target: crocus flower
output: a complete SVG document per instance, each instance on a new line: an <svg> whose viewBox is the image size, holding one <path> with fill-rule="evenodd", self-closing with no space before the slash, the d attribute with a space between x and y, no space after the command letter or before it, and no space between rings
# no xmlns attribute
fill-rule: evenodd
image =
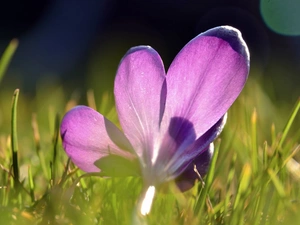
<svg viewBox="0 0 300 225"><path fill-rule="evenodd" d="M140 46L131 48L122 59L117 70L114 86L114 93L118 115L122 131L105 117L89 107L83 106L78 106L71 110L64 116L61 126L61 133L64 149L76 166L87 172L100 172L107 176L114 175L131 175L136 173L141 175L146 185L150 187L144 195L152 195L153 187L174 179L181 191L191 188L198 176L194 171L194 165L202 176L206 173L213 151L213 142L223 129L226 119L226 113L240 93L246 81L249 70L249 53L247 47L238 30L228 26L221 26L209 30L192 39L178 54L166 72L162 61L158 53L152 48L148 46Z"/></svg>

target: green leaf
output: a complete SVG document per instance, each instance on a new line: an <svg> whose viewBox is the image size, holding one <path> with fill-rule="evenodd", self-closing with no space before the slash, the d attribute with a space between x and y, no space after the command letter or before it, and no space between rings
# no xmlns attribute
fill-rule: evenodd
<svg viewBox="0 0 300 225"><path fill-rule="evenodd" d="M112 155L112 154L102 158L95 162L96 166L101 169L100 175L103 176L115 177L132 176L138 176L142 173L140 173L140 168L139 163L137 159L133 160L126 159L122 157L115 155Z"/></svg>

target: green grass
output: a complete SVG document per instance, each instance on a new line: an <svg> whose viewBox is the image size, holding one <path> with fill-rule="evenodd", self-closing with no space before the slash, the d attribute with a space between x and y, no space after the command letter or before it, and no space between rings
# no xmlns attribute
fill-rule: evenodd
<svg viewBox="0 0 300 225"><path fill-rule="evenodd" d="M267 225L282 224L298 224L300 205L300 173L299 154L300 146L299 117L300 99L296 101L295 106L273 104L260 86L258 81L250 76L245 89L229 111L228 121L222 134L215 142L215 153L208 173L204 178L204 184L198 182L190 191L183 193L179 192L173 183L168 183L158 191L155 197L151 213L143 221L149 224L226 224L230 225L241 224ZM63 151L58 131L60 119L69 108L80 103L75 96L69 98L60 84L51 86L39 87L36 98L30 99L22 95L22 90L15 90L9 87L0 90L0 224L132 224L136 206L142 190L142 181L139 177L116 178L102 178L94 174L86 174L76 168L68 159ZM117 115L113 105L112 93L107 93L102 96L94 96L92 89L87 92L86 103L95 108L117 123ZM9 59L1 66L6 69Z"/></svg>
<svg viewBox="0 0 300 225"><path fill-rule="evenodd" d="M1 82L9 64L16 50L18 45L18 41L17 39L13 39L9 44L8 46L5 50L1 58L0 63L0 82Z"/></svg>

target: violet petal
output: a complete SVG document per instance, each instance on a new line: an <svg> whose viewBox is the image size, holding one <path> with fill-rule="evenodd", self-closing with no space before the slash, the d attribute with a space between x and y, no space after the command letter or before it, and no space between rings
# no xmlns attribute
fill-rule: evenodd
<svg viewBox="0 0 300 225"><path fill-rule="evenodd" d="M167 139L182 140L181 143L176 142L176 148L162 149L156 154L158 162L162 161L166 161L179 151L185 152L186 147L190 145L213 126L224 115L240 93L246 81L249 70L249 53L246 45L239 31L234 28L227 26L212 29L199 35L192 40L181 50L172 63L167 73L166 80L167 94L164 114L161 125L161 134L164 138L164 141L172 143L172 141ZM181 118L173 128L172 134L170 134L169 127L173 118ZM192 126L185 126L188 124L192 124Z"/></svg>
<svg viewBox="0 0 300 225"><path fill-rule="evenodd" d="M119 119L123 130L126 136L134 147L134 149L139 157L143 166L150 163L151 154L153 149L156 148L156 142L159 132L160 122L164 108L165 96L166 95L164 86L165 74L164 67L161 58L155 50L147 46L139 46L129 50L120 62L115 80L114 92Z"/></svg>
<svg viewBox="0 0 300 225"><path fill-rule="evenodd" d="M77 106L68 112L64 117L62 121L60 130L62 139L63 146L68 156L69 156L76 166L86 172L99 172L102 168L98 168L95 164L96 161L104 157L111 155L115 155L123 157L129 160L132 160L136 157L130 152L132 148L129 142L121 131L112 123L96 111L91 108L84 106Z"/></svg>

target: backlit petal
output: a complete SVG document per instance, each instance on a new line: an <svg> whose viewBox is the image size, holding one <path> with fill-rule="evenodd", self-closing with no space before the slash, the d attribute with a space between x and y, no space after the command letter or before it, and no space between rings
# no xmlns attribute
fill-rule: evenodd
<svg viewBox="0 0 300 225"><path fill-rule="evenodd" d="M115 80L114 94L115 94L116 105L121 125L126 136L134 147L134 149L140 158L142 165L149 164L152 154L152 149L157 148L156 143L157 137L159 134L159 128L162 114L164 109L165 95L166 95L164 86L165 74L164 67L160 57L156 51L150 47L146 46L139 46L129 50L120 62Z"/></svg>
<svg viewBox="0 0 300 225"><path fill-rule="evenodd" d="M192 40L181 50L172 63L167 73L166 79L167 93L165 112L162 124L163 129L162 132L168 133L169 125L172 118L181 118L181 121L187 121L193 125L189 129L184 128L186 123L178 123L173 128L172 135L175 138L181 135L181 129L185 129L185 133L189 134L186 138L181 141L187 144L191 143L202 135L209 129L224 115L240 93L246 81L249 70L249 55L247 47L241 36L239 31L231 27L225 26L215 28L201 34Z"/></svg>
<svg viewBox="0 0 300 225"><path fill-rule="evenodd" d="M68 156L69 156L76 166L87 172L98 172L101 170L95 164L96 161L104 157L111 155L117 155L129 160L132 160L136 157L130 152L132 148L129 142L121 131L112 123L96 111L86 106L77 106L68 112L64 117L62 121L60 130L64 148Z"/></svg>

